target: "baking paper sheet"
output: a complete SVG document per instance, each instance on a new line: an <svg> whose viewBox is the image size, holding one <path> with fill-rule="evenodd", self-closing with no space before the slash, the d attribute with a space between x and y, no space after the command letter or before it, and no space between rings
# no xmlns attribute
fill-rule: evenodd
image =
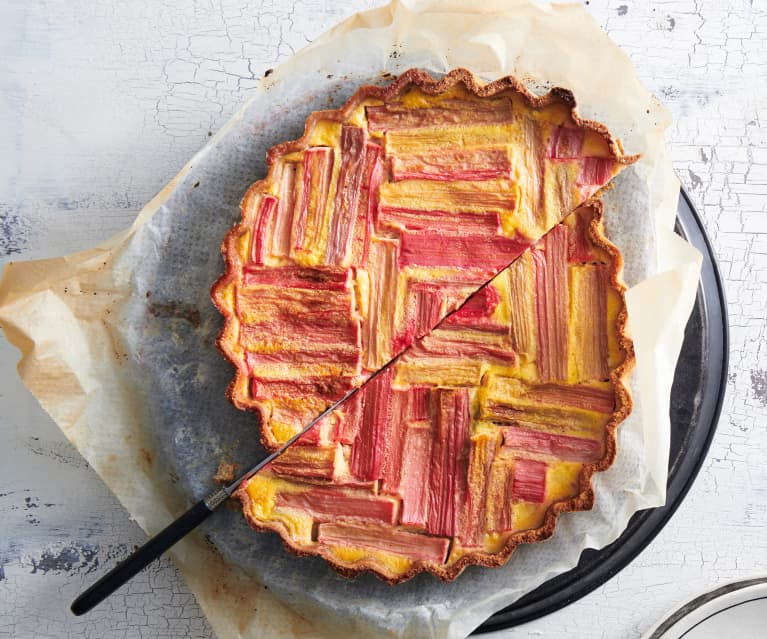
<svg viewBox="0 0 767 639"><path fill-rule="evenodd" d="M575 92L581 115L603 121L623 142L626 151L643 157L618 178L616 188L605 196L607 233L624 253L631 327L637 353L637 370L632 382L636 408L619 430L619 455L613 468L596 477L597 504L591 512L562 515L553 539L517 550L505 568L470 568L451 585L424 574L393 588L368 575L351 581L334 574L321 559L297 559L283 550L277 535L253 533L235 510L218 514L202 528L214 547L195 534L174 548L173 556L220 638L328 636L462 637L493 613L554 575L575 566L584 547L602 547L618 537L634 511L664 503L669 443L668 403L674 367L696 291L701 256L672 232L679 188L662 141L669 115L638 81L629 61L579 5L541 5L522 0L500 3L399 2L349 18L273 71L245 106L142 212L132 227L97 249L60 258L7 265L0 288L0 320L9 340L21 349L20 377L145 531L153 534L211 488L213 472L222 458L247 466L259 452L253 416L239 412L227 403L223 393L233 371L213 346L222 321L209 301L208 288L224 268L218 246L227 229L239 218L238 202L248 185L265 174L265 151L273 144L300 136L308 112L340 105L362 83L380 83L414 65L438 74L463 65L488 80L511 73L540 90L558 84Z"/></svg>

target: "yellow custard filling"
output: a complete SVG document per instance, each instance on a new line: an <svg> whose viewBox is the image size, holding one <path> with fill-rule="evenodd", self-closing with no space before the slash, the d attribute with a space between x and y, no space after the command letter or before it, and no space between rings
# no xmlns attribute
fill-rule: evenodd
<svg viewBox="0 0 767 639"><path fill-rule="evenodd" d="M434 96L413 85L386 99L364 96L346 109L311 118L305 136L275 154L269 178L251 188L243 202L243 222L228 236L227 260L234 275L216 285L213 298L229 320L219 343L238 371L230 392L237 405L259 411L264 443L273 448L286 441L326 407L399 355L397 362L295 445L289 454L246 483L246 515L256 526L278 530L295 549L321 555L342 568L371 567L393 581L428 566L442 576L465 554L488 558L504 549L515 534L540 528L551 505L578 496L581 471L603 459L606 427L618 408L611 373L627 359L621 321L625 308L622 291L612 280L617 265L613 254L593 241L590 228L599 208L581 205L616 175L622 166L604 133L577 125L563 101L536 108L514 89L483 99L459 83Z"/></svg>

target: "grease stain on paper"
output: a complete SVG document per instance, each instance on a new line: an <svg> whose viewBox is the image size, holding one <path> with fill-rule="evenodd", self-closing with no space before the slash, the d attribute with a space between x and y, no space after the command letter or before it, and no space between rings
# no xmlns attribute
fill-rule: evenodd
<svg viewBox="0 0 767 639"><path fill-rule="evenodd" d="M172 301L170 302L149 302L147 308L148 312L153 316L159 319L166 318L171 318L180 319L188 322L195 328L199 328L201 321L201 315L199 309L192 305L179 302Z"/></svg>
<svg viewBox="0 0 767 639"><path fill-rule="evenodd" d="M152 454L149 449L143 447L139 447L139 452L142 462L148 470L152 467L153 463L153 459Z"/></svg>

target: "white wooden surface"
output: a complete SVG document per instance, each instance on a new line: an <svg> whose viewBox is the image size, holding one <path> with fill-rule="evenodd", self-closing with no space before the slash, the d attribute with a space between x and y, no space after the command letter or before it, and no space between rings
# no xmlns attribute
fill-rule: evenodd
<svg viewBox="0 0 767 639"><path fill-rule="evenodd" d="M0 260L38 258L89 247L126 227L141 208L234 112L266 70L351 12L379 4L373 0L298 0L256 0L68 1L0 2ZM637 637L667 609L695 593L729 580L767 573L767 291L767 132L767 18L762 0L669 0L648 3L625 0L593 0L585 3L601 25L632 58L642 78L676 116L669 138L675 167L703 213L726 279L732 334L731 367L727 397L719 429L703 469L686 501L656 540L630 566L597 591L560 612L499 635L505 637ZM68 604L101 570L143 539L140 531L20 383L14 371L18 353L0 339L0 637L212 637L212 633L194 599L167 559L152 567L125 590L82 619L69 615Z"/></svg>

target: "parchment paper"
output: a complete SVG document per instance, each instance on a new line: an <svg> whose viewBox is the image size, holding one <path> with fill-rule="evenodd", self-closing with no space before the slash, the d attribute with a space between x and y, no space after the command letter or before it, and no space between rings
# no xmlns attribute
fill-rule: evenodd
<svg viewBox="0 0 767 639"><path fill-rule="evenodd" d="M221 457L248 466L259 452L253 417L235 410L223 397L232 372L213 347L221 321L208 299L208 288L223 269L218 244L229 226L239 218L238 202L248 185L265 174L264 151L275 143L299 136L309 111L340 105L361 82L385 83L385 76L417 65L438 74L463 65L489 80L511 72L541 90L557 85L573 89L582 115L603 121L641 161L623 173L605 198L607 232L624 254L631 328L637 353L637 370L632 382L636 409L619 431L619 454L614 467L596 478L597 504L591 512L563 515L553 539L517 550L507 566L494 570L470 568L453 584L443 584L427 574L392 588L367 575L351 582L334 574L320 559L298 559L284 551L275 535L252 533L236 511L220 513L203 527L213 546L194 534L171 553L219 637L317 637L342 632L342 636L463 637L492 613L553 576L574 566L583 548L604 546L618 537L634 511L664 503L669 443L668 405L672 376L696 290L701 260L698 252L672 233L679 188L662 141L670 116L639 82L629 61L579 5L541 5L521 0L482 4L399 2L351 17L276 69L255 92L252 99L141 213L132 227L98 248L62 258L7 265L0 287L0 320L9 340L23 352L18 373L40 402L146 532L153 533L210 490L212 476Z"/></svg>

